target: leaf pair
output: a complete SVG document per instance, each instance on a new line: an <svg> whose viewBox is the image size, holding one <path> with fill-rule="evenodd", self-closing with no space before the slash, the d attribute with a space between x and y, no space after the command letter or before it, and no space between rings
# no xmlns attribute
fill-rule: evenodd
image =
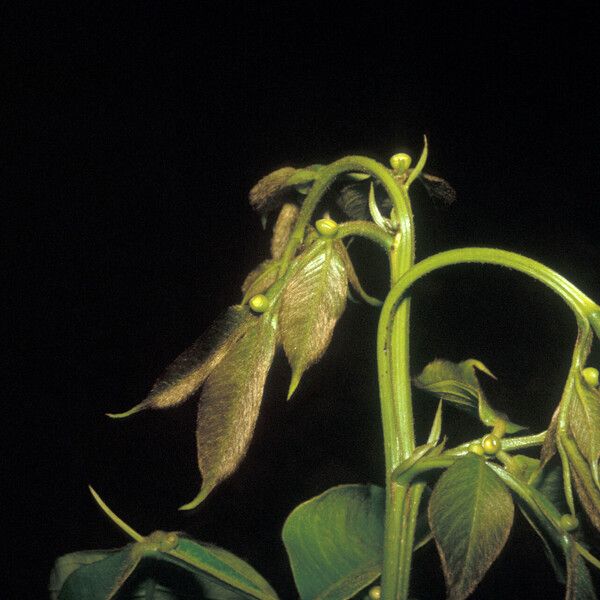
<svg viewBox="0 0 600 600"><path fill-rule="evenodd" d="M144 538L136 534L138 541L116 550L75 552L61 557L56 561L50 577L49 587L51 600L110 600L124 593L129 597L168 600L184 598L202 598L216 600L240 600L245 599L276 600L277 595L266 580L248 564L231 553L218 547L198 542L175 532L157 531ZM97 498L103 509L112 515L111 511Z"/></svg>
<svg viewBox="0 0 600 600"><path fill-rule="evenodd" d="M509 421L505 415L493 409L487 400L476 374L477 369L495 379L495 377L483 363L474 359L469 359L459 363L455 363L444 360L436 360L428 364L419 376L414 379L414 384L419 388L436 395L442 399L452 403L463 410L479 418L485 425L493 427L499 419L506 422L506 432L515 433L525 428Z"/></svg>

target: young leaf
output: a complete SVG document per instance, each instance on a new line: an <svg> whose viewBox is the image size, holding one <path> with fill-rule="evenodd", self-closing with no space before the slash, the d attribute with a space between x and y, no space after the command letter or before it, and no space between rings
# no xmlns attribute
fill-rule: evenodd
<svg viewBox="0 0 600 600"><path fill-rule="evenodd" d="M461 600L469 596L483 577L506 543L513 522L514 508L512 498L507 489L488 467L482 458L470 454L458 460L441 476L433 490L429 506L429 522L441 559L447 587L449 600Z"/></svg>
<svg viewBox="0 0 600 600"><path fill-rule="evenodd" d="M288 395L288 399L296 388L304 371L322 356L330 342L335 324L345 308L348 283L343 261L336 249L333 240L321 239L316 242L317 246L303 261L282 292L280 315L280 337L286 354L292 368L292 376Z"/></svg>
<svg viewBox="0 0 600 600"><path fill-rule="evenodd" d="M476 370L481 371L494 378L494 376L483 363L474 359L470 359L458 363L442 360L436 360L428 364L414 382L416 386L454 404L458 407L478 417L486 425L493 426L498 418L506 420L506 431L511 434L524 429L522 426L509 422L505 415L494 410L490 405L486 398L476 375Z"/></svg>
<svg viewBox="0 0 600 600"><path fill-rule="evenodd" d="M565 600L597 600L591 576L583 559L580 555L575 544L573 543L566 558L567 570L567 590Z"/></svg>
<svg viewBox="0 0 600 600"><path fill-rule="evenodd" d="M352 597L378 577L381 572L385 491L377 486L344 485L333 488L295 508L285 522L282 534L297 588L302 600L344 600Z"/></svg>
<svg viewBox="0 0 600 600"><path fill-rule="evenodd" d="M590 466L596 486L600 489L600 485L598 469L598 462L600 458L600 391L592 387L581 377L576 377L574 389L569 407L569 427L580 450Z"/></svg>
<svg viewBox="0 0 600 600"><path fill-rule="evenodd" d="M108 414L113 418L122 418L148 408L153 409L163 409L176 406L187 400L200 388L211 372L219 363L230 349L244 333L254 319L247 307L236 305L227 309L194 344L175 359L156 382L145 400L128 411L118 414Z"/></svg>
<svg viewBox="0 0 600 600"><path fill-rule="evenodd" d="M276 327L271 313L267 312L257 319L208 377L201 394L197 422L197 439L198 461L203 480L200 492L194 500L180 508L189 509L196 507L218 483L233 473L244 456L251 440L261 403L265 381L274 355L276 340Z"/></svg>
<svg viewBox="0 0 600 600"><path fill-rule="evenodd" d="M279 259L283 254L296 221L299 213L299 209L296 204L289 203L285 203L281 208L273 229L271 244L271 254L274 259Z"/></svg>
<svg viewBox="0 0 600 600"><path fill-rule="evenodd" d="M558 420L561 407L559 404L556 408L552 416L540 453L541 466L544 467L548 462L556 453L557 449L556 438L557 436Z"/></svg>
<svg viewBox="0 0 600 600"><path fill-rule="evenodd" d="M249 193L249 201L253 209L262 214L265 215L273 210L283 203L285 197L290 191L290 186L287 181L295 174L297 170L291 167L283 167L261 178L252 188Z"/></svg>

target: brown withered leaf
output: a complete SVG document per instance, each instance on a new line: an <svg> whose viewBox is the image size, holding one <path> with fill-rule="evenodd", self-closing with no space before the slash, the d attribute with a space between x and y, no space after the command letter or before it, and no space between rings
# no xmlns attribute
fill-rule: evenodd
<svg viewBox="0 0 600 600"><path fill-rule="evenodd" d="M146 399L128 411L118 414L108 414L114 418L122 418L146 409L163 409L176 406L184 402L197 392L212 371L224 357L229 350L244 333L254 319L248 307L236 305L229 308L217 318L209 328L187 349L172 362L155 383Z"/></svg>
<svg viewBox="0 0 600 600"><path fill-rule="evenodd" d="M249 193L249 201L253 209L263 214L265 214L276 208L282 201L287 189L286 182L297 170L292 167L283 167L267 175L259 180L252 188Z"/></svg>
<svg viewBox="0 0 600 600"><path fill-rule="evenodd" d="M209 376L204 386L199 404L196 435L197 441L198 464L203 478L201 490L197 497L181 509L193 509L222 481L234 472L245 455L253 434L260 407L266 378L272 362L276 344L276 327L271 313L265 313L248 329Z"/></svg>
<svg viewBox="0 0 600 600"><path fill-rule="evenodd" d="M299 213L299 209L297 205L290 203L284 203L280 211L273 228L273 232L271 240L271 254L274 259L279 259L283 254L297 219Z"/></svg>
<svg viewBox="0 0 600 600"><path fill-rule="evenodd" d="M256 268L247 275L241 287L242 293L246 294L252 287L253 294L260 294L267 290L277 279L277 271L278 263L271 259L267 259L259 264Z"/></svg>
<svg viewBox="0 0 600 600"><path fill-rule="evenodd" d="M288 399L297 386L303 372L323 355L330 342L335 324L345 308L348 283L346 272L343 262L332 240L323 239L316 242L315 246L303 261L286 286L282 294L280 313L280 337L286 354L292 368L292 376L288 395Z"/></svg>

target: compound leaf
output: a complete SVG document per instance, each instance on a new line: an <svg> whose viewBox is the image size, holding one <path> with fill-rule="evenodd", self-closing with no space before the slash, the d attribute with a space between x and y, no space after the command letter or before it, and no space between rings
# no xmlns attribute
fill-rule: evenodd
<svg viewBox="0 0 600 600"><path fill-rule="evenodd" d="M474 455L467 455L457 461L441 476L433 490L429 506L429 522L441 559L446 582L449 600L461 600L469 596L481 580L506 543L513 521L514 507L511 495L503 484L487 466L483 459Z"/></svg>
<svg viewBox="0 0 600 600"><path fill-rule="evenodd" d="M258 318L211 373L204 386L199 404L196 435L199 467L203 478L201 491L195 499L181 508L190 509L198 505L218 483L233 473L243 458L250 443L259 412L265 382L274 355L276 340L276 325L271 313L267 312Z"/></svg>
<svg viewBox="0 0 600 600"><path fill-rule="evenodd" d="M292 377L288 397L292 395L300 380L302 373L322 356L330 342L335 324L345 308L348 283L346 272L343 261L332 240L323 239L318 241L312 251L303 259L298 268L287 284L282 294L280 314L280 337L286 354L292 368Z"/></svg>

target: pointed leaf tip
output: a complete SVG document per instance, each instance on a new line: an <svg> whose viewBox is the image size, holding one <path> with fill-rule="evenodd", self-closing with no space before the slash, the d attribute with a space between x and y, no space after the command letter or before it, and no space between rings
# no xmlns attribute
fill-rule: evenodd
<svg viewBox="0 0 600 600"><path fill-rule="evenodd" d="M146 403L141 403L136 405L127 411L120 413L105 413L105 417L106 416L112 419L120 419L125 418L142 411L148 407Z"/></svg>
<svg viewBox="0 0 600 600"><path fill-rule="evenodd" d="M300 382L301 378L301 374L297 371L293 371L290 382L286 399L289 400L294 393L298 386Z"/></svg>
<svg viewBox="0 0 600 600"><path fill-rule="evenodd" d="M203 502L213 489L213 486L207 488L206 486L202 485L201 490L194 499L178 508L179 511L187 511L192 510L196 508Z"/></svg>

